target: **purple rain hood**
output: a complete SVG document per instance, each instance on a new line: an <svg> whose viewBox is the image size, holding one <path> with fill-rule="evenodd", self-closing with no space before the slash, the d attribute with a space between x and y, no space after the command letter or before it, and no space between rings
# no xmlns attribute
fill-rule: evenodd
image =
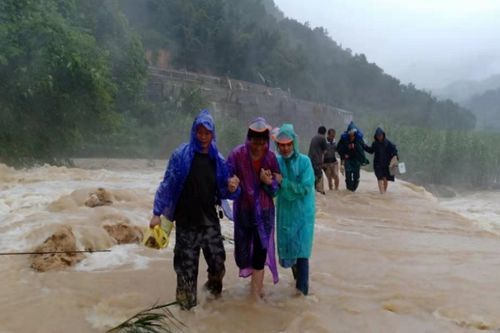
<svg viewBox="0 0 500 333"><path fill-rule="evenodd" d="M277 181L273 179L272 185L266 185L260 181L259 174L254 170L250 153L250 140L248 136L245 144L236 147L231 153L228 159L229 168L232 175L236 175L240 180L241 193L234 202L233 213L234 219L235 259L240 270L239 277L249 277L252 273L253 237L258 236L263 247L267 249L266 264L272 272L274 284L278 282L278 274L275 255L275 243L274 239L275 221L275 208L273 199L279 188ZM257 118L249 127L249 131L262 132L268 131L267 141L265 145L265 152L260 167L264 169L269 169L273 173L280 173L276 156L269 148L269 141L271 128L263 118Z"/></svg>

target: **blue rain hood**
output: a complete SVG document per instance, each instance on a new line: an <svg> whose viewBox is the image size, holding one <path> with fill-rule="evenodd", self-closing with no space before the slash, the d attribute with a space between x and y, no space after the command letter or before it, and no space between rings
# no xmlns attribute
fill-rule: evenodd
<svg viewBox="0 0 500 333"><path fill-rule="evenodd" d="M190 145L194 152L202 153L202 148L200 143L196 137L197 127L202 126L212 133L212 141L210 145L208 153L212 159L216 157L218 153L216 145L215 122L207 109L201 111L199 115L197 116L193 122L192 129L191 127Z"/></svg>
<svg viewBox="0 0 500 333"><path fill-rule="evenodd" d="M353 121L351 121L348 126L346 131L341 135L341 138L347 141L348 141L349 133L349 132L354 130L356 133L356 138L362 140L364 136L361 130L357 127Z"/></svg>
<svg viewBox="0 0 500 333"><path fill-rule="evenodd" d="M202 149L199 141L196 137L196 129L201 125L211 132L213 136L208 153L211 159L216 161L216 176L218 191L217 195L219 199L234 198L239 192L239 190L232 194L228 193L227 186L229 173L226 162L222 156L218 151L216 144L215 123L208 110L205 109L196 117L192 125L190 141L188 144L183 144L176 149L170 159L162 181L156 193L154 202L153 215L165 215L170 221L174 220L175 211L178 200L190 171L191 166L195 153L201 153Z"/></svg>

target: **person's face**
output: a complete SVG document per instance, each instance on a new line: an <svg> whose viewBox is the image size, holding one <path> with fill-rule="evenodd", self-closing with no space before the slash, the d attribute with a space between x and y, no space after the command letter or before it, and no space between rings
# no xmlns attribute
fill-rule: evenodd
<svg viewBox="0 0 500 333"><path fill-rule="evenodd" d="M377 133L376 138L379 142L382 142L384 139L384 135L382 134L378 134Z"/></svg>
<svg viewBox="0 0 500 333"><path fill-rule="evenodd" d="M356 133L354 132L350 132L349 135L349 139L352 143L355 139Z"/></svg>
<svg viewBox="0 0 500 333"><path fill-rule="evenodd" d="M208 150L210 144L212 140L213 136L212 132L207 129L202 125L201 125L197 127L196 133L196 137L198 141L199 141L201 146L204 151Z"/></svg>
<svg viewBox="0 0 500 333"><path fill-rule="evenodd" d="M284 157L289 157L292 155L293 151L293 142L288 142L290 143L278 143L278 149L280 154Z"/></svg>
<svg viewBox="0 0 500 333"><path fill-rule="evenodd" d="M328 133L327 137L328 141L333 141L336 135L336 133L334 132L328 132Z"/></svg>
<svg viewBox="0 0 500 333"><path fill-rule="evenodd" d="M266 141L264 138L258 137L254 137L250 139L250 147L252 155L257 158L261 158L264 154L265 150Z"/></svg>

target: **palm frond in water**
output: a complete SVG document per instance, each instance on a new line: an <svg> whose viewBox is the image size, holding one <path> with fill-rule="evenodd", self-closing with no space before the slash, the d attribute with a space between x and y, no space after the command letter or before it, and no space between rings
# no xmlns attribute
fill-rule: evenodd
<svg viewBox="0 0 500 333"><path fill-rule="evenodd" d="M159 305L155 305L150 308L141 311L130 318L121 324L107 331L107 333L172 333L175 331L182 331L182 328L186 326L174 316L168 308L169 307L178 303L176 302L171 302L171 303Z"/></svg>

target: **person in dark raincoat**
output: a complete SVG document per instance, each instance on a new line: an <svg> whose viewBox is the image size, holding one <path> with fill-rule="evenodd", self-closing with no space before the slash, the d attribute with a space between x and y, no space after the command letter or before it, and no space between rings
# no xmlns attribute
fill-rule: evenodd
<svg viewBox="0 0 500 333"><path fill-rule="evenodd" d="M312 138L310 143L308 155L312 163L315 175L315 190L325 195L324 189L323 176L323 165L324 155L327 150L326 132L326 128L324 126L320 126L316 135Z"/></svg>
<svg viewBox="0 0 500 333"><path fill-rule="evenodd" d="M235 177L231 177L226 161L218 151L216 144L215 127L213 119L207 110L203 110L195 119L192 126L190 142L182 145L174 151L170 159L162 181L157 190L154 201L153 216L150 222L150 227L160 224L160 215L164 215L168 220L176 222L176 242L174 252L174 268L177 275L176 298L182 309L189 309L197 304L197 283L200 248L208 265L208 280L204 286L213 294L218 296L222 290L222 280L225 273L225 253L218 215L215 206L223 199L235 199L239 193L239 180Z"/></svg>
<svg viewBox="0 0 500 333"><path fill-rule="evenodd" d="M274 234L275 226L275 208L273 199L278 190L279 185L276 179L276 174L281 174L275 154L269 150L271 128L263 118L257 118L248 128L246 143L235 148L229 156L228 161L231 172L240 179L241 194L234 202L233 213L234 221L235 261L240 270L239 275L244 278L251 276L251 294L258 298L263 296L263 288L264 270L265 264L269 267L273 276L274 283L278 283L278 274L275 256Z"/></svg>
<svg viewBox="0 0 500 333"><path fill-rule="evenodd" d="M365 156L364 150L365 144L363 140L363 134L352 121L348 126L347 130L343 133L337 146L337 150L341 159L341 163L345 170L345 176L346 188L352 192L356 191L359 184L361 166L367 165L369 162Z"/></svg>
<svg viewBox="0 0 500 333"><path fill-rule="evenodd" d="M394 158L398 159L398 152L396 146L386 138L385 132L379 127L375 130L374 140L371 146L365 146L365 150L370 154L374 154L373 165L374 170L378 183L380 193L383 194L387 191L388 185L388 181L395 181L394 175L391 175L390 169L390 165Z"/></svg>

